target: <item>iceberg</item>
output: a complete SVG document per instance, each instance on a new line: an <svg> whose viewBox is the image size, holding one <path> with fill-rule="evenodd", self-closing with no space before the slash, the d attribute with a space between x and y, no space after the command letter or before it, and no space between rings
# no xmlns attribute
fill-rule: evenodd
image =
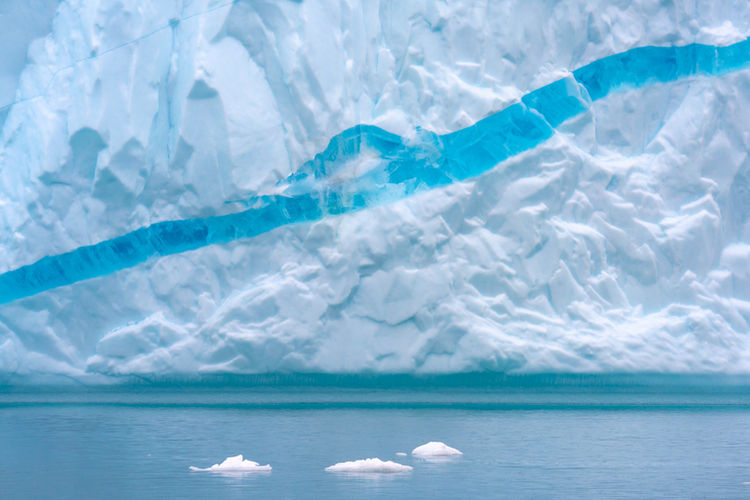
<svg viewBox="0 0 750 500"><path fill-rule="evenodd" d="M283 194L256 197L244 202L254 208L222 216L159 222L112 239L79 248L64 254L47 256L32 264L0 274L0 303L11 301L49 289L108 274L140 264L151 258L189 251L208 245L253 237L285 225L314 221L325 217L373 207L377 204L480 175L505 160L537 145L551 137L554 128L589 109L589 102L603 98L616 89L637 87L656 82L670 82L687 76L720 74L750 67L750 38L725 47L696 44L678 47L640 47L596 61L574 71L571 75L525 95L519 104L514 104L464 129L441 136L425 133L423 142L408 144L400 137L374 126L358 125L334 137L324 152L290 176L289 184ZM326 176L341 159L359 155L366 146L377 149L382 168L377 171L369 170L346 181L331 179L313 191L293 194L309 175Z"/></svg>
<svg viewBox="0 0 750 500"><path fill-rule="evenodd" d="M411 452L414 456L426 458L429 457L447 457L464 455L461 451L451 447L442 442L436 442L432 441L417 447Z"/></svg>
<svg viewBox="0 0 750 500"><path fill-rule="evenodd" d="M259 463L249 460L243 459L243 455L239 455L230 457L227 458L219 464L215 464L207 468L201 468L193 466L188 467L190 471L199 471L223 473L236 473L259 472L270 472L273 468L269 465L260 465Z"/></svg>
<svg viewBox="0 0 750 500"><path fill-rule="evenodd" d="M378 458L368 458L359 460L342 462L325 468L325 471L331 472L348 473L397 473L410 472L414 467L401 464L391 461L383 461Z"/></svg>
<svg viewBox="0 0 750 500"><path fill-rule="evenodd" d="M750 273L750 165L747 160L750 95L750 4L701 1L670 6L641 0L613 6L607 1L455 2L448 6L361 2L172 2L145 7L136 0L122 0L115 5L61 0L30 16L27 8L10 8L0 22L28 27L5 45L10 55L1 71L0 161L0 382L79 380L196 380L215 374L322 373L326 374L587 373L750 373Z"/></svg>

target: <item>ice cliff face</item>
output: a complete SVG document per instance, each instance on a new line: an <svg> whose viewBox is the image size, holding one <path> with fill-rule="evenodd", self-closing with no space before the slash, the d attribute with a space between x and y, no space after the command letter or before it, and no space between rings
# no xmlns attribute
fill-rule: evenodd
<svg viewBox="0 0 750 500"><path fill-rule="evenodd" d="M299 3L293 2L70 2L59 3L50 34L31 43L23 73L1 67L18 87L5 112L0 155L0 296L0 375L154 375L296 371L352 372L567 371L750 372L748 333L750 317L750 133L749 6L728 2L696 2L689 6L660 2L380 2ZM625 81L626 87L599 92L609 77ZM44 9L38 9L36 25L45 26ZM598 65L593 81L582 68ZM20 51L33 33L17 37ZM190 238L216 245L189 245Z"/></svg>

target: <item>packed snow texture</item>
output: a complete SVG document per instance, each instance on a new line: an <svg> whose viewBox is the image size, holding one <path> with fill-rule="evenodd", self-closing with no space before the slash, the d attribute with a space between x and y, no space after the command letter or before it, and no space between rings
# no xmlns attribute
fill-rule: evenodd
<svg viewBox="0 0 750 500"><path fill-rule="evenodd" d="M126 270L44 292L0 306L0 375L60 374L73 377L298 371L444 373L467 371L578 371L750 372L747 334L750 317L750 113L750 70L720 76L699 76L610 95L559 126L546 142L501 163L484 175L362 211L282 228L258 236L150 260ZM339 2L335 3L171 1L147 4L134 0L106 3L69 0L59 3L50 34L30 44L24 70L6 80L19 82L0 136L0 273L115 237L157 222L237 213L258 195L272 195L338 133L360 123L371 124L408 139L460 130L587 64L639 46L733 45L750 35L750 5L744 2L590 2L585 0L484 2ZM366 155L327 174L327 182L344 183L372 169L378 156Z"/></svg>
<svg viewBox="0 0 750 500"><path fill-rule="evenodd" d="M326 471L331 472L356 473L394 473L407 472L411 471L413 467L401 464L391 461L383 461L378 458L368 458L359 460L342 462L325 468Z"/></svg>
<svg viewBox="0 0 750 500"><path fill-rule="evenodd" d="M420 192L481 175L500 163L549 139L560 124L588 110L591 102L606 97L612 92L699 75L720 75L750 67L750 39L727 46L693 44L677 47L640 47L600 59L577 69L570 75L524 95L521 101L490 115L471 126L443 135L421 131L418 139L410 141L372 125L357 125L333 137L325 150L290 176L279 194L254 196L243 202L252 208L224 215L158 222L114 238L58 255L45 257L32 264L0 274L0 303L9 302L53 288L108 274L140 264L153 257L163 256L255 236L289 224L316 221L324 217L366 209Z"/></svg>
<svg viewBox="0 0 750 500"><path fill-rule="evenodd" d="M219 464L215 464L207 468L202 468L191 466L188 468L192 471L221 472L240 473L249 472L270 472L273 468L269 465L260 465L259 463L252 461L243 459L243 455L240 455L229 457Z"/></svg>
<svg viewBox="0 0 750 500"><path fill-rule="evenodd" d="M436 442L432 441L417 447L412 451L412 455L420 457L440 457L459 456L464 454L460 451L451 447L442 442Z"/></svg>
<svg viewBox="0 0 750 500"><path fill-rule="evenodd" d="M26 54L29 45L34 39L45 36L50 31L53 17L59 0L27 0L22 2L16 2L10 1L0 2L0 45L3 49L3 56L0 60L0 127L1 127L14 99L20 75L27 62Z"/></svg>

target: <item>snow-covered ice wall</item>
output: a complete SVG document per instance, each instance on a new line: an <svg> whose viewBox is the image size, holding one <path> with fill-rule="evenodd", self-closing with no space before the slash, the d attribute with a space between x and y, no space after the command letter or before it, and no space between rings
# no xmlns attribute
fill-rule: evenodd
<svg viewBox="0 0 750 500"><path fill-rule="evenodd" d="M59 3L50 35L32 43L2 131L0 183L0 371L4 376L187 375L291 371L416 373L574 371L750 372L747 336L750 317L750 191L747 106L750 95L750 7L729 2L695 2L689 5L653 2L371 2L68 2Z"/></svg>

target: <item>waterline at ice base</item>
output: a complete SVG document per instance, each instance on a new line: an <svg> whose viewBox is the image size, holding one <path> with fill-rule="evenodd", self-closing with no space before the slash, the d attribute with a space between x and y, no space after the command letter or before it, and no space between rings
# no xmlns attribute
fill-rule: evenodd
<svg viewBox="0 0 750 500"><path fill-rule="evenodd" d="M464 384L511 379L522 384L595 376L658 381L707 377L747 381L750 367L750 6L742 2L597 2L581 1L433 2L89 2L66 0L24 9L29 31L5 29L5 47L27 56L0 62L0 384L164 382L271 384L273 380L368 384L375 379L406 385L432 379ZM0 5L0 25L16 15Z"/></svg>

